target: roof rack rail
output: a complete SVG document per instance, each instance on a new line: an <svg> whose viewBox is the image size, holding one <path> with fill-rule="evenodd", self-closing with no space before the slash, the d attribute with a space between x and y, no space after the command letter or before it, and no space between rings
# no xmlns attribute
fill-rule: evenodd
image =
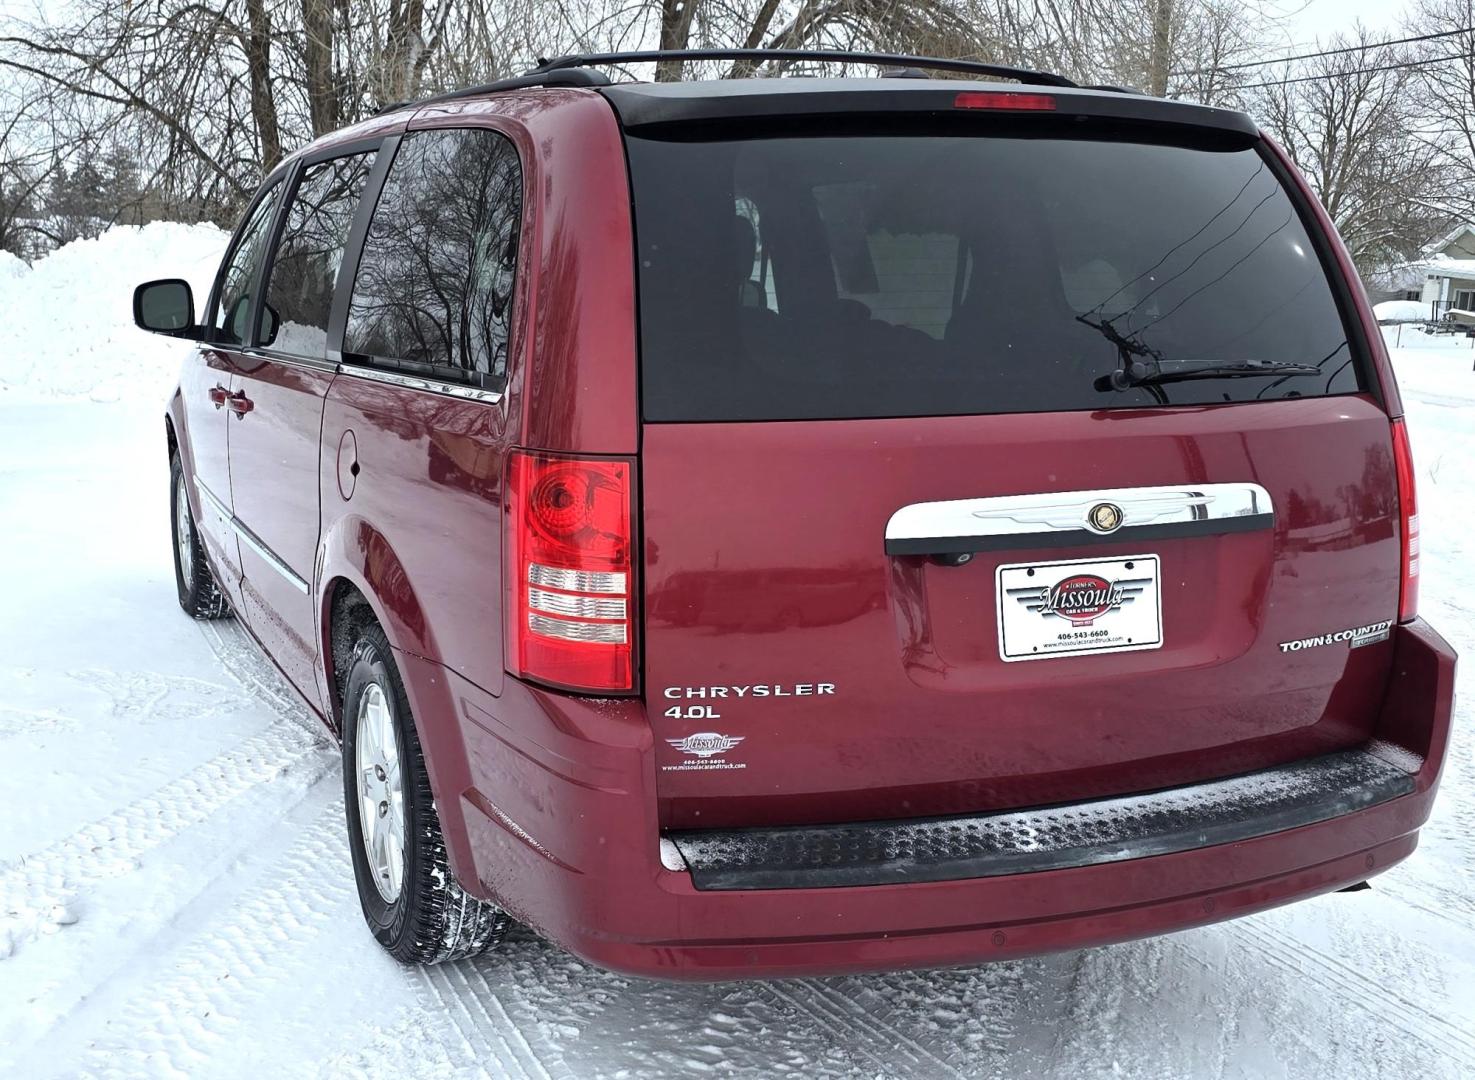
<svg viewBox="0 0 1475 1080"><path fill-rule="evenodd" d="M442 93L420 99L386 104L376 111L376 115L394 112L402 109L452 101L498 91L538 87L592 87L609 85L610 80L601 73L578 67L569 66L545 71L540 68L528 73Z"/></svg>
<svg viewBox="0 0 1475 1080"><path fill-rule="evenodd" d="M596 65L613 65L671 60L748 60L760 62L777 59L857 63L892 68L911 68L965 73L1015 80L1021 83L1071 88L1078 85L1066 77L1053 73L970 60L845 50L707 48L684 50L658 50L566 55L550 59L541 58L530 74L534 75L581 69Z"/></svg>

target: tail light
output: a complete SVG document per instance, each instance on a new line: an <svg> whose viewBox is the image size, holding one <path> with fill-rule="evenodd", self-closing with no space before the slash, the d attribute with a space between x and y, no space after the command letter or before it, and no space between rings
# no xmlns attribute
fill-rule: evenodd
<svg viewBox="0 0 1475 1080"><path fill-rule="evenodd" d="M1406 427L1402 418L1392 420L1393 452L1399 503L1401 546L1401 586L1399 610L1399 622L1409 622L1417 616L1420 560L1420 531L1414 468Z"/></svg>
<svg viewBox="0 0 1475 1080"><path fill-rule="evenodd" d="M507 503L510 568L514 585L507 639L507 665L512 674L570 690L600 693L632 690L635 637L632 559L632 462L627 459L581 459L515 450L509 455Z"/></svg>

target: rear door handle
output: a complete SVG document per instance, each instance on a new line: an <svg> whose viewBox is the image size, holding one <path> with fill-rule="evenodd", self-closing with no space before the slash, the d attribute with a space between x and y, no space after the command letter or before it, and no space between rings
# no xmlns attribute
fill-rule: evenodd
<svg viewBox="0 0 1475 1080"><path fill-rule="evenodd" d="M225 405L230 395L225 387L220 385L217 385L209 389L208 394L210 400L218 410Z"/></svg>
<svg viewBox="0 0 1475 1080"><path fill-rule="evenodd" d="M1043 493L910 504L896 511L885 526L885 550L888 555L956 556L991 550L1072 546L1093 543L1133 542L1271 529L1276 525L1273 501L1265 488L1254 483L1193 484Z"/></svg>
<svg viewBox="0 0 1475 1080"><path fill-rule="evenodd" d="M254 402L245 395L244 391L238 390L228 395L228 401L231 409L239 418L254 409Z"/></svg>

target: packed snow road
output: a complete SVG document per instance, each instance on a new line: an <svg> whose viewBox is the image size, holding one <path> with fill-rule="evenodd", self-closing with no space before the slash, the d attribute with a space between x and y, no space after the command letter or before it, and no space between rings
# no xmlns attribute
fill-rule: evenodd
<svg viewBox="0 0 1475 1080"><path fill-rule="evenodd" d="M166 515L167 475L158 402L44 401L16 391L0 395L0 760L6 778L0 849L0 1076L383 1076L646 1077L683 1075L845 1077L1061 1076L1354 1077L1475 1075L1475 792L1469 695L1461 707L1441 799L1418 853L1363 893L1327 896L1245 920L1142 942L965 970L704 986L650 984L597 971L522 931L490 958L423 971L404 969L380 952L362 925L346 852L337 753L235 624L187 620L175 604ZM1425 562L1422 610L1467 657L1475 656L1475 382L1470 346L1405 332L1398 356L1420 472Z"/></svg>

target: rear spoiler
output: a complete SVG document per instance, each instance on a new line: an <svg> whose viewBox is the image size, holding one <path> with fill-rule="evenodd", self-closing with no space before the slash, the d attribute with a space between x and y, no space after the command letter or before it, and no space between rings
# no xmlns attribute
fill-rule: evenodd
<svg viewBox="0 0 1475 1080"><path fill-rule="evenodd" d="M968 110L959 97L983 95L999 100L1019 92L1021 114L1040 116L1040 99L1050 99L1049 112L1056 119L1084 117L1188 126L1255 138L1261 132L1245 113L1135 94L1066 87L1024 87L994 81L870 79L741 79L660 83L621 83L595 88L609 100L625 129L671 124L761 118L930 113L938 117ZM989 107L991 115L1010 114L1007 103Z"/></svg>

